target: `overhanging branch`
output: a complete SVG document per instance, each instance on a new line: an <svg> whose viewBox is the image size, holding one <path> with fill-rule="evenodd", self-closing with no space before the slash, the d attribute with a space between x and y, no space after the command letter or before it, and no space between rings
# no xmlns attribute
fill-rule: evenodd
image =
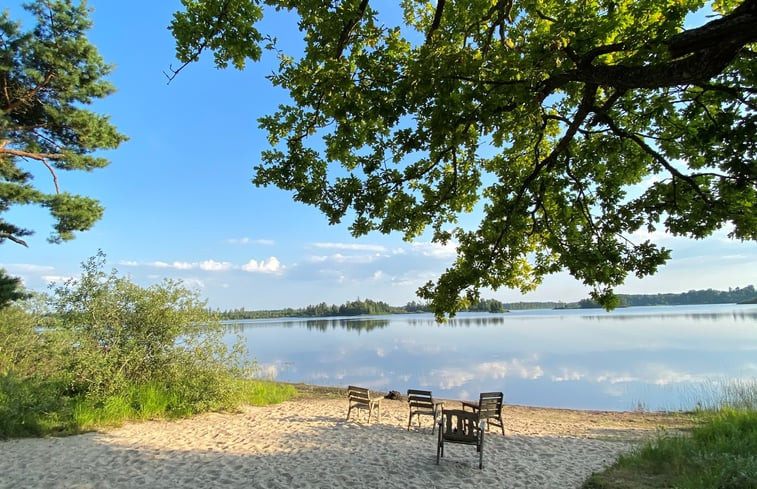
<svg viewBox="0 0 757 489"><path fill-rule="evenodd" d="M431 27L430 27L426 37L426 42L429 43L434 33L440 26L444 8L445 6L445 0L438 0L433 21Z"/></svg>
<svg viewBox="0 0 757 489"><path fill-rule="evenodd" d="M728 16L712 21L698 28L683 32L660 42L668 48L671 58L667 61L645 64L619 64L615 65L593 64L600 55L623 51L630 48L621 43L596 47L585 53L576 53L567 48L566 53L576 64L575 68L545 80L541 93L548 94L570 82L581 82L623 90L636 89L656 89L677 86L705 83L723 72L728 65L751 43L757 42L757 0L746 0Z"/></svg>
<svg viewBox="0 0 757 489"><path fill-rule="evenodd" d="M53 167L48 163L48 159L54 160L63 158L62 154L35 153L5 148L4 145L0 145L0 155L5 154L25 158L27 158L42 162L50 172L52 176L56 191L59 195L60 191L57 175Z"/></svg>
<svg viewBox="0 0 757 489"><path fill-rule="evenodd" d="M359 24L368 6L369 0L362 0L358 8L357 15L346 23L340 35L337 45L335 56L337 60L341 59L343 52L347 45L350 36L355 27Z"/></svg>
<svg viewBox="0 0 757 489"><path fill-rule="evenodd" d="M4 239L8 239L16 243L28 248L28 244L23 240L11 234L0 232L0 240Z"/></svg>
<svg viewBox="0 0 757 489"><path fill-rule="evenodd" d="M682 32L672 37L667 43L669 52L675 59L700 52L709 50L716 46L730 45L738 47L757 41L757 0L746 0L730 14L722 18L714 20L700 27Z"/></svg>

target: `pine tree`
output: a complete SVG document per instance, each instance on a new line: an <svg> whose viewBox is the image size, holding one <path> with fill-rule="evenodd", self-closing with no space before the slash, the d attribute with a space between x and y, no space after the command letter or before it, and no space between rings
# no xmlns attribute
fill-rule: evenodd
<svg viewBox="0 0 757 489"><path fill-rule="evenodd" d="M85 1L77 5L65 0L38 0L24 6L36 18L37 24L32 31L22 31L20 23L12 21L7 10L0 17L0 244L8 240L26 246L24 238L35 232L20 223L9 222L3 216L13 205L38 205L48 209L54 221L49 241L55 243L72 239L75 231L87 230L102 217L103 208L97 200L85 196L72 194L60 188L57 176L58 171L82 170L87 171L105 167L109 162L104 158L92 155L97 150L115 148L126 139L109 121L109 117L87 110L85 106L114 92L114 86L103 78L112 70L85 36L91 26ZM38 174L52 180L51 191L42 190L41 185L33 185L33 178Z"/></svg>

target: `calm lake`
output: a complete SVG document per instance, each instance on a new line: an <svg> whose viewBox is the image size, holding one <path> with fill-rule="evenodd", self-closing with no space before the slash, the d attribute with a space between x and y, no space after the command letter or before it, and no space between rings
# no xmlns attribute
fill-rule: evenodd
<svg viewBox="0 0 757 489"><path fill-rule="evenodd" d="M354 384L382 391L397 390L404 394L409 387L431 390L437 398L477 399L479 391L504 391L506 403L538 406L606 410L686 410L720 392L719 383L757 382L757 305L721 305L630 307L608 313L603 310L546 310L516 311L503 314L465 313L440 326L430 314L311 319L236 321L234 332L243 336L252 357L257 360L263 377L284 381L343 387Z"/></svg>

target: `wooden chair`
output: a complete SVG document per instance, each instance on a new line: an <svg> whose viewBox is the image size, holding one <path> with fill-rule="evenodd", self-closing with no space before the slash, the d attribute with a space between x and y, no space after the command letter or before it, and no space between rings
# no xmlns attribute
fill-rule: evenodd
<svg viewBox="0 0 757 489"><path fill-rule="evenodd" d="M439 464L440 458L444 456L444 444L448 443L474 445L479 453L479 469L483 468L484 429L485 421L479 419L478 413L462 410L447 410L442 408L441 421L439 422L440 430L438 435L437 454L437 465Z"/></svg>
<svg viewBox="0 0 757 489"><path fill-rule="evenodd" d="M487 421L487 431L489 424L500 427L504 436L505 434L504 425L502 417L503 401L503 392L487 392L480 394L479 402L473 401L462 401L462 407L464 411L469 406L472 411L478 413L480 419Z"/></svg>
<svg viewBox="0 0 757 489"><path fill-rule="evenodd" d="M419 428L420 426L420 416L425 415L432 416L432 433L434 432L439 412L444 403L441 401L434 401L431 391L411 389L408 389L407 394L409 409L409 417L407 429L409 431L413 416L417 418Z"/></svg>
<svg viewBox="0 0 757 489"><path fill-rule="evenodd" d="M348 407L347 420L349 420L351 410L354 408L360 409L364 409L368 411L368 422L369 424L374 409L376 409L377 415L377 421L380 421L380 398L372 398L368 389L355 386L348 386Z"/></svg>

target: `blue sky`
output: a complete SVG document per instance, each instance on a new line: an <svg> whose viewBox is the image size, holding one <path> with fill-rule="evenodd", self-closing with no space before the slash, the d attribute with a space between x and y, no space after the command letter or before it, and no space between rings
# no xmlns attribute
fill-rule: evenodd
<svg viewBox="0 0 757 489"><path fill-rule="evenodd" d="M46 242L52 223L41 208L17 208L7 215L11 221L36 230L27 249L8 241L3 245L0 266L35 290L44 290L51 281L60 282L79 273L80 263L103 249L111 266L144 287L167 278L180 279L207 299L210 307L260 309L304 306L322 302L339 304L360 297L401 305L416 299L415 289L437 276L454 261L454 247L439 247L422 238L412 243L403 242L400 235L373 234L355 240L348 232L347 223L331 226L317 210L294 202L289 193L273 188L257 188L251 184L252 170L266 144L265 133L257 127L257 118L272 111L287 99L285 93L270 86L264 76L272 71L274 59L251 65L244 71L214 69L209 56L188 68L169 86L163 72L176 63L173 53L174 42L167 28L173 12L181 6L178 0L116 2L107 0L92 0L94 26L89 36L107 62L116 65L110 78L119 91L93 105L93 111L110 115L113 123L131 139L117 150L104 153L112 165L90 174L57 173L62 189L98 198L107 209L102 220L72 241L57 246ZM656 235L652 239L672 249L674 258L653 277L642 280L631 279L617 292L630 293L683 292L691 289L741 287L757 282L757 243L741 243L727 239L724 233L699 241ZM588 289L564 273L546 279L540 289L525 296L512 289L482 294L505 302L525 300L577 300L587 297ZM297 45L296 30L291 19L267 20L284 47ZM38 186L52 189L50 175L32 166ZM21 19L20 1L9 4L12 19Z"/></svg>

